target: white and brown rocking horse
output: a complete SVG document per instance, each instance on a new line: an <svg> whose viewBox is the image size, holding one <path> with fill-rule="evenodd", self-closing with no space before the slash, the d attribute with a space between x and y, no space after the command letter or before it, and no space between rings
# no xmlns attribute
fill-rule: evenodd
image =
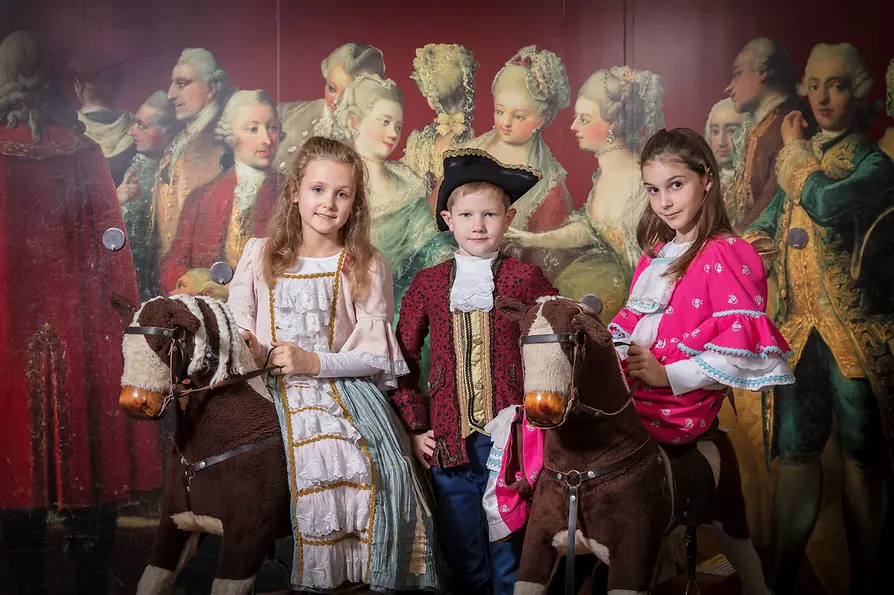
<svg viewBox="0 0 894 595"><path fill-rule="evenodd" d="M738 466L732 444L725 433L714 428L696 442L680 446L660 446L649 437L632 402L632 393L622 373L611 336L594 309L567 298L542 298L531 309L501 297L497 304L503 314L520 321L524 367L525 407L528 422L547 429L543 455L544 466L535 489L515 591L516 595L541 595L546 592L558 551L566 554L566 595L574 591L573 554L589 551L607 565L609 594L649 594L657 581L656 570L663 538L680 525L688 528L690 582L686 592L695 592L695 526L713 524L718 541L743 582L745 595L767 595L760 562L748 535Z"/></svg>
<svg viewBox="0 0 894 595"><path fill-rule="evenodd" d="M130 416L145 420L161 418L169 408L174 409L177 421L173 446L167 461L162 515L151 559L139 583L136 595L167 595L172 589L178 574L194 554L201 534L208 533L222 536L218 573L212 586L212 595L246 595L252 591L255 576L277 539L291 535L290 502L285 456L277 414L259 375L268 369L257 370L227 305L203 297L152 298L139 309L117 295L111 301L128 325L123 341L124 367L120 405Z"/></svg>

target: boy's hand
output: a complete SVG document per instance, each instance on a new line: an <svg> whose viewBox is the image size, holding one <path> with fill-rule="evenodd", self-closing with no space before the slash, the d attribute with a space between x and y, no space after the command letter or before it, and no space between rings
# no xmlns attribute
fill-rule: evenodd
<svg viewBox="0 0 894 595"><path fill-rule="evenodd" d="M422 465L426 468L432 466L427 459L433 456L434 450L436 443L434 437L433 430L421 433L416 433L411 435L413 446L413 454Z"/></svg>
<svg viewBox="0 0 894 595"><path fill-rule="evenodd" d="M631 376L641 380L652 387L666 387L670 385L666 371L664 366L658 362L651 350L632 341L628 351L628 369Z"/></svg>

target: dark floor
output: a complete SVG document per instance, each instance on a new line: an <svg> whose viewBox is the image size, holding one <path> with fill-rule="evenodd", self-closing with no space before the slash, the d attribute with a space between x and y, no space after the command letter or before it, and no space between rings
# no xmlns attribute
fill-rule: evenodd
<svg viewBox="0 0 894 595"><path fill-rule="evenodd" d="M152 505L142 505L118 511L117 523L113 518L105 540L97 540L103 530L102 514L91 515L86 523L74 524L63 516L51 515L38 519L46 529L42 535L35 524L4 511L0 517L0 595L132 595L151 551L157 514ZM215 572L220 540L209 535L203 541L195 557L178 580L176 595L203 595L209 593ZM256 585L257 593L287 593L288 577L284 569L273 561L268 561L261 570ZM736 576L724 579L708 575L699 575L699 585L702 595L732 595L740 593L740 584ZM595 580L586 578L592 574L592 564L585 558L578 558L578 584L592 594L604 593L605 575L604 568L595 572ZM825 595L817 579L805 563L799 593L805 595ZM662 585L655 591L655 595L684 595L686 578L681 576ZM277 544L277 557L290 562L291 540L284 540ZM563 574L560 570L549 594L563 594Z"/></svg>

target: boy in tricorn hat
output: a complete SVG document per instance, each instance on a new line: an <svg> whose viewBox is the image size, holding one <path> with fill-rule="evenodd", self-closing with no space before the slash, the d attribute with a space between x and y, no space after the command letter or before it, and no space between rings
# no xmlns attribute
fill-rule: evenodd
<svg viewBox="0 0 894 595"><path fill-rule="evenodd" d="M452 230L459 247L453 259L417 273L403 298L396 334L411 373L399 379L399 388L391 394L392 403L412 436L414 453L424 466L431 467L442 546L455 581L454 593L512 593L520 556L522 535L516 534L506 542L490 543L482 499L488 479L487 460L492 444L484 428L503 408L523 403L523 383L518 323L501 315L494 307L495 296L509 297L531 307L541 296L558 294L539 268L499 253L500 243L516 212L509 207L537 183L541 174L529 168L503 165L483 150L465 149L444 153L444 177L439 190L437 223L441 231ZM419 364L424 341L429 333L431 360L427 398L418 390Z"/></svg>

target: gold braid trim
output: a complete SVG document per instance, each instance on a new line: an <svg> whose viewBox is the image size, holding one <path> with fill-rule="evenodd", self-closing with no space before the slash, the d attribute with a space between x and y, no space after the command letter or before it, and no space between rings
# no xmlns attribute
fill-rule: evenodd
<svg viewBox="0 0 894 595"><path fill-rule="evenodd" d="M776 159L776 165L777 181L787 194L793 198L795 204L799 204L801 192L806 179L812 174L823 170L821 164L814 154L809 141L803 140L785 145L779 152Z"/></svg>
<svg viewBox="0 0 894 595"><path fill-rule="evenodd" d="M343 487L346 487L358 490L371 490L372 486L346 481L338 481L326 485L302 490L298 492L299 496L306 496L336 489Z"/></svg>
<svg viewBox="0 0 894 595"><path fill-rule="evenodd" d="M347 540L353 539L365 544L370 544L371 539L367 537L362 537L352 533L350 533L338 538L327 540L317 540L305 539L304 544L308 546L332 546Z"/></svg>
<svg viewBox="0 0 894 595"><path fill-rule="evenodd" d="M477 148L462 148L460 149L449 149L443 152L443 159L459 156L476 156L485 158L492 161L501 167L508 169L513 169L525 171L534 175L540 180L544 177L541 171L526 165L509 165L501 162L488 152Z"/></svg>

